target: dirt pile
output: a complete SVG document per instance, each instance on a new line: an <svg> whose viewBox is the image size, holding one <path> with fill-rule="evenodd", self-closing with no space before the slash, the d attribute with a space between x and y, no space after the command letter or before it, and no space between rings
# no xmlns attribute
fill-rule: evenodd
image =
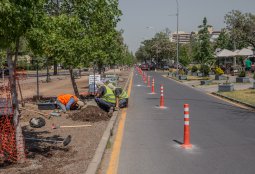
<svg viewBox="0 0 255 174"><path fill-rule="evenodd" d="M107 112L104 111L96 106L86 106L88 107L84 108L81 110L70 113L67 118L69 118L75 121L92 122L105 121L109 120L110 117L109 117Z"/></svg>

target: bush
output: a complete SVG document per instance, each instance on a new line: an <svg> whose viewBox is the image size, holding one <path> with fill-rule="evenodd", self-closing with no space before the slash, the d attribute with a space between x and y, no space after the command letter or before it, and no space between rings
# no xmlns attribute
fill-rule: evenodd
<svg viewBox="0 0 255 174"><path fill-rule="evenodd" d="M184 75L185 73L182 69L178 71L180 72L177 74L181 75Z"/></svg>
<svg viewBox="0 0 255 174"><path fill-rule="evenodd" d="M224 72L220 67L217 67L215 71L216 76L217 75L221 75L225 73Z"/></svg>
<svg viewBox="0 0 255 174"><path fill-rule="evenodd" d="M193 66L191 70L193 74L194 73L198 71L198 68L195 66Z"/></svg>
<svg viewBox="0 0 255 174"><path fill-rule="evenodd" d="M171 68L169 68L169 72L171 73L175 71Z"/></svg>
<svg viewBox="0 0 255 174"><path fill-rule="evenodd" d="M239 77L245 77L246 76L246 72L245 71L241 71L239 74Z"/></svg>
<svg viewBox="0 0 255 174"><path fill-rule="evenodd" d="M210 67L207 65L201 65L200 69L200 73L201 72L205 75L203 76L208 76L210 71Z"/></svg>

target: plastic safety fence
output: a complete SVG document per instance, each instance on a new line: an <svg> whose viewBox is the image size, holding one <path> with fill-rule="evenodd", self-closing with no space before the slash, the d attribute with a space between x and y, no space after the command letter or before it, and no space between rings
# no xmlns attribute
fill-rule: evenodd
<svg viewBox="0 0 255 174"><path fill-rule="evenodd" d="M17 153L21 150L18 149L21 147L17 147L16 144L21 144L18 142L16 142L16 132L15 127L13 123L13 117L14 113L13 111L12 102L9 83L8 84L1 86L0 89L1 94L0 95L0 162L7 162L5 161L11 162L15 162L17 161L19 156L21 156ZM22 141L24 141L23 138Z"/></svg>

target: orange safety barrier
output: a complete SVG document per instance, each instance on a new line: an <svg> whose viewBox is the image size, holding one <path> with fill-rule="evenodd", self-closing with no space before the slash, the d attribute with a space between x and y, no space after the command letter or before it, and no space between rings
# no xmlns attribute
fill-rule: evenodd
<svg viewBox="0 0 255 174"><path fill-rule="evenodd" d="M189 106L188 104L184 104L184 140L182 145L180 145L184 148L190 148L193 146L190 143L190 129L189 114Z"/></svg>
<svg viewBox="0 0 255 174"><path fill-rule="evenodd" d="M147 81L147 74L144 74L144 82L146 85Z"/></svg>
<svg viewBox="0 0 255 174"><path fill-rule="evenodd" d="M164 99L163 88L164 90L162 83L160 86L160 108L165 108L164 103Z"/></svg>
<svg viewBox="0 0 255 174"><path fill-rule="evenodd" d="M153 77L152 82L151 93L154 94L155 94L155 90L154 85L155 81L154 83L154 79Z"/></svg>

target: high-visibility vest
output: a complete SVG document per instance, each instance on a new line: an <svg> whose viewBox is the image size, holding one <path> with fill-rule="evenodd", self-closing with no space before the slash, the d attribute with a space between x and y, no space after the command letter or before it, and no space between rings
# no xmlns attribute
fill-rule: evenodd
<svg viewBox="0 0 255 174"><path fill-rule="evenodd" d="M69 101L71 98L72 96L74 99L76 103L78 101L78 98L75 96L70 94L64 94L57 97L57 98L62 104L66 105Z"/></svg>
<svg viewBox="0 0 255 174"><path fill-rule="evenodd" d="M125 90L122 89L122 93L119 95L119 99L122 100L123 99L127 99L128 97L128 96Z"/></svg>
<svg viewBox="0 0 255 174"><path fill-rule="evenodd" d="M116 103L116 101L115 96L113 92L108 86L104 85L105 89L106 87L106 92L102 97L103 100L110 103Z"/></svg>

